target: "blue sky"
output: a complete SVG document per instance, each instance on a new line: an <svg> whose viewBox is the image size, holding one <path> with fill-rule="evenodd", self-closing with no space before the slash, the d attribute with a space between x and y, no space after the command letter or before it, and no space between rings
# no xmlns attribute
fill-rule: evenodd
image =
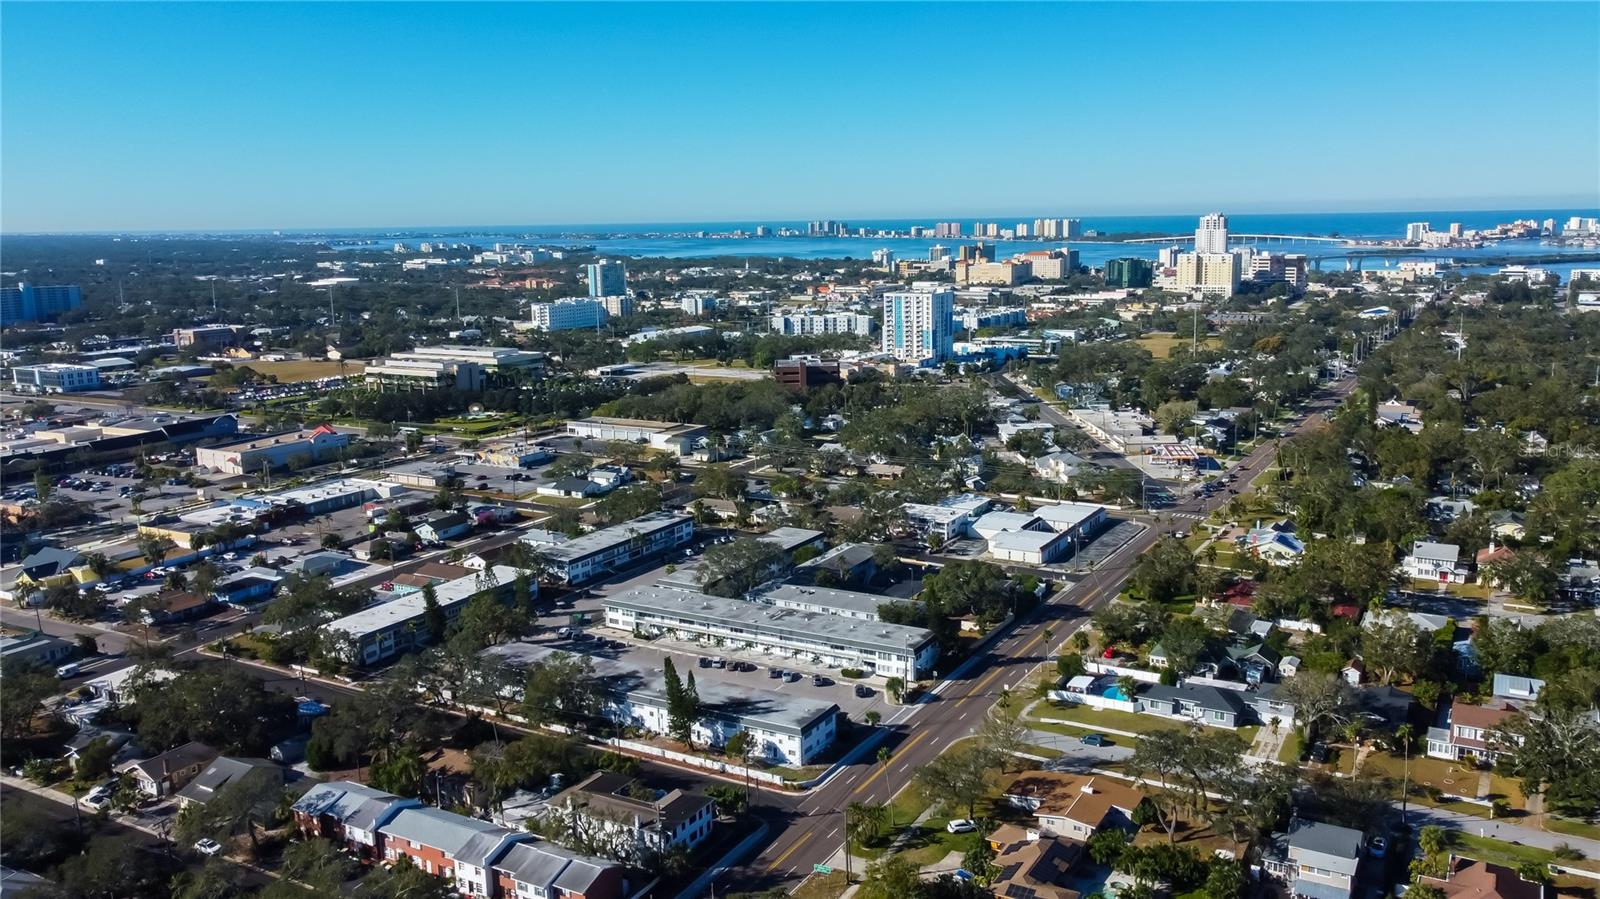
<svg viewBox="0 0 1600 899"><path fill-rule="evenodd" d="M266 228L977 216L1002 213L1129 214L1220 208L1242 212L1600 205L1600 4L898 4L882 5L70 4L5 2L0 54L0 227L6 231Z"/></svg>

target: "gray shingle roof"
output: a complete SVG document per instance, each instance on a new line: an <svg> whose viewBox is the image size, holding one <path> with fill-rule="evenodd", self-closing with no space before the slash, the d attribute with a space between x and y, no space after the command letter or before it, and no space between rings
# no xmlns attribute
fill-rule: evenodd
<svg viewBox="0 0 1600 899"><path fill-rule="evenodd" d="M179 798L202 803L207 802L227 785L238 782L253 771L261 770L275 773L281 782L283 770L275 763L265 759L218 757L178 793Z"/></svg>

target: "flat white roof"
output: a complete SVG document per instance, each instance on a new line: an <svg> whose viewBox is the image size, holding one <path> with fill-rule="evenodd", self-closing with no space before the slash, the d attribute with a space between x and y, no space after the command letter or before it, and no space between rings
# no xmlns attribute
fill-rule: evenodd
<svg viewBox="0 0 1600 899"><path fill-rule="evenodd" d="M1092 517L1105 511L1105 506L1077 503L1065 503L1041 507L1035 510L1034 514L1057 530L1069 530L1078 526Z"/></svg>

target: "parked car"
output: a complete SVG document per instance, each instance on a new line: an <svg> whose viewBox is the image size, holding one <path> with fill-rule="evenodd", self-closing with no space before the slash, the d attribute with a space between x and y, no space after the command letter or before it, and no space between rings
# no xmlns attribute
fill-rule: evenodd
<svg viewBox="0 0 1600 899"><path fill-rule="evenodd" d="M194 845L195 850L206 856L212 856L220 852L222 848L221 844L214 840L209 838L205 838L196 842Z"/></svg>
<svg viewBox="0 0 1600 899"><path fill-rule="evenodd" d="M874 695L874 691L865 685L861 684L856 684L854 688L854 695L859 698L868 698Z"/></svg>
<svg viewBox="0 0 1600 899"><path fill-rule="evenodd" d="M812 682L813 686L821 687L830 685L832 683L831 679L819 674L814 674L812 677Z"/></svg>
<svg viewBox="0 0 1600 899"><path fill-rule="evenodd" d="M948 822L946 826L947 831L952 834L969 833L976 830L976 824L971 819L954 819Z"/></svg>
<svg viewBox="0 0 1600 899"><path fill-rule="evenodd" d="M1381 836L1375 836L1369 841L1368 846L1369 854L1375 858L1384 858L1387 848L1387 841L1385 837Z"/></svg>
<svg viewBox="0 0 1600 899"><path fill-rule="evenodd" d="M707 657L699 657L697 661L698 668L710 668L712 664L711 659Z"/></svg>
<svg viewBox="0 0 1600 899"><path fill-rule="evenodd" d="M769 678L775 679L784 677L784 673L782 669L775 667L769 668Z"/></svg>
<svg viewBox="0 0 1600 899"><path fill-rule="evenodd" d="M1108 745L1108 741L1104 735L1099 733L1090 733L1081 737L1080 741L1083 745L1101 747Z"/></svg>
<svg viewBox="0 0 1600 899"><path fill-rule="evenodd" d="M785 681L791 683L798 682L801 678L801 674L798 672L790 671L785 674Z"/></svg>

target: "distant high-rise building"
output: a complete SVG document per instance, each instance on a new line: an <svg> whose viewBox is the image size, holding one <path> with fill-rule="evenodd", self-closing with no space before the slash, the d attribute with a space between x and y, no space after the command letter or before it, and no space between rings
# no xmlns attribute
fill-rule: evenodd
<svg viewBox="0 0 1600 899"><path fill-rule="evenodd" d="M1062 226L1060 235L1062 239L1071 240L1080 239L1083 235L1082 223L1080 219L1069 218L1062 220Z"/></svg>
<svg viewBox="0 0 1600 899"><path fill-rule="evenodd" d="M1153 279L1153 269L1149 261L1138 258L1129 257L1109 260L1105 266L1105 280L1108 287L1135 288L1150 287Z"/></svg>
<svg viewBox="0 0 1600 899"><path fill-rule="evenodd" d="M770 237L772 235L772 231L770 227L766 225L758 225L755 229L755 237L760 238Z"/></svg>
<svg viewBox="0 0 1600 899"><path fill-rule="evenodd" d="M984 236L991 238L999 238L1001 233L1001 228L999 223L986 223Z"/></svg>
<svg viewBox="0 0 1600 899"><path fill-rule="evenodd" d="M930 282L918 282L909 290L896 291L885 294L883 303L882 350L904 362L921 365L937 365L950 358L953 351L953 330L954 291L949 285Z"/></svg>
<svg viewBox="0 0 1600 899"><path fill-rule="evenodd" d="M928 260L932 262L947 260L951 257L950 250L942 245L935 245L929 248L928 256Z"/></svg>
<svg viewBox="0 0 1600 899"><path fill-rule="evenodd" d="M1449 224L1449 236L1454 239L1460 239L1463 235L1463 227L1462 223L1457 222Z"/></svg>
<svg viewBox="0 0 1600 899"><path fill-rule="evenodd" d="M597 299L568 298L550 302L530 304L530 316L533 329L544 331L556 331L598 327L606 318L605 306Z"/></svg>
<svg viewBox="0 0 1600 899"><path fill-rule="evenodd" d="M599 297L594 300L602 305L608 317L625 317L633 314L634 308L633 299L626 293Z"/></svg>
<svg viewBox="0 0 1600 899"><path fill-rule="evenodd" d="M1029 225L1026 223L1018 223L1014 229L1015 236L1019 238L1025 238L1029 236Z"/></svg>
<svg viewBox="0 0 1600 899"><path fill-rule="evenodd" d="M1185 252L1182 246L1175 245L1170 247L1165 247L1158 250L1158 266L1162 268L1175 268L1177 264L1177 258Z"/></svg>
<svg viewBox="0 0 1600 899"><path fill-rule="evenodd" d="M0 325L26 321L30 322L56 318L60 313L78 308L81 303L81 291L79 285L35 285L27 283L21 283L14 287L0 288Z"/></svg>
<svg viewBox="0 0 1600 899"><path fill-rule="evenodd" d="M1426 235L1430 233L1431 229L1429 222L1417 222L1406 225L1406 237L1405 239L1407 243L1421 243L1426 239Z"/></svg>
<svg viewBox="0 0 1600 899"><path fill-rule="evenodd" d="M959 262L970 262L993 261L994 257L993 248L986 245L981 241L971 245L964 245L959 247L957 257Z"/></svg>
<svg viewBox="0 0 1600 899"><path fill-rule="evenodd" d="M1202 217L1195 233L1195 254L1226 254L1228 250L1228 218L1220 213L1211 213Z"/></svg>
<svg viewBox="0 0 1600 899"><path fill-rule="evenodd" d="M871 257L874 264L885 268L892 272L894 267L895 258L895 254L893 250L889 248L882 248L872 251Z"/></svg>
<svg viewBox="0 0 1600 899"><path fill-rule="evenodd" d="M1181 253L1177 260L1177 285L1180 290L1193 291L1212 296L1230 296L1237 292L1240 281L1240 258L1230 253Z"/></svg>
<svg viewBox="0 0 1600 899"><path fill-rule="evenodd" d="M587 265L588 291L590 297L600 297L626 294L626 273L624 262L613 260L601 260Z"/></svg>

